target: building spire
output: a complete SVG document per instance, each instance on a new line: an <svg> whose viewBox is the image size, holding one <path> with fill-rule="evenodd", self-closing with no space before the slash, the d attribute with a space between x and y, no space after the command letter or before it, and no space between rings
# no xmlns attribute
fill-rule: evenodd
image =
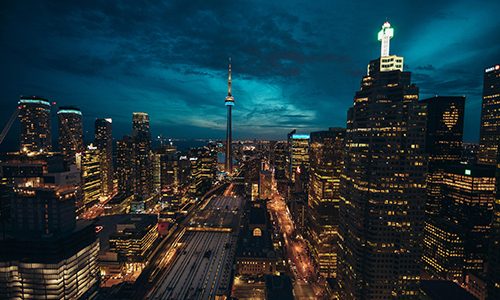
<svg viewBox="0 0 500 300"><path fill-rule="evenodd" d="M232 96L232 90L231 92L232 87L231 84L232 84L231 80L232 82L231 73L232 73L231 70L231 57L229 57L228 72L228 96Z"/></svg>
<svg viewBox="0 0 500 300"><path fill-rule="evenodd" d="M389 56L390 44L390 40L394 35L394 29L391 27L390 23L386 20L383 25L381 30L379 31L378 36L378 40L381 41L381 57Z"/></svg>

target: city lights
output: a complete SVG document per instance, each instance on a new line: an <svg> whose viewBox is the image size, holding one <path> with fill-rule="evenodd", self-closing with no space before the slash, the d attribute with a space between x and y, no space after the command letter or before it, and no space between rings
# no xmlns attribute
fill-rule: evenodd
<svg viewBox="0 0 500 300"><path fill-rule="evenodd" d="M485 17L492 13L469 7L462 19L459 2L451 15L444 5L419 3L416 12L404 12L405 4L368 3L347 7L340 3L312 2L291 10L283 1L276 5L236 1L195 4L160 2L147 8L139 3L100 3L7 5L2 23L2 55L6 68L0 139L0 299L100 299L210 300L237 299L276 300L307 299L365 300L378 299L500 299L500 66L484 48L478 25L490 36L497 36ZM394 42L394 27L377 16L393 12L399 36ZM37 91L50 97L16 95ZM381 25L376 41L369 35ZM477 127L477 144L470 133ZM482 87L482 102L477 101Z"/></svg>

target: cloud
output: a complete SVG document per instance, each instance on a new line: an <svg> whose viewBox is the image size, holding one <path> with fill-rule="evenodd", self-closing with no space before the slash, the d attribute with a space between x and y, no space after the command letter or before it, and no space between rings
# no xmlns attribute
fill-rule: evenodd
<svg viewBox="0 0 500 300"><path fill-rule="evenodd" d="M25 1L11 2L0 9L0 62L3 66L0 78L5 85L0 102L2 108L14 106L19 94L35 93L58 99L59 103L80 105L89 127L97 116L111 116L120 121L115 124L117 136L129 132L132 111L140 110L150 112L154 132L176 137L224 137L227 58L231 55L233 62L233 91L236 101L234 113L235 137L285 138L288 129L297 127L305 131L345 125L346 113L370 59L377 57L380 48L375 34L387 16L397 31L391 45L392 52L403 55L411 71L423 97L435 94L465 94L471 102L470 111L477 115L481 91L482 69L498 60L498 46L491 45L491 36L497 36L499 32L494 13L497 2L489 1L473 7L466 1L425 1L417 4L390 0L384 8L371 1L351 3L289 1L181 1L91 1ZM477 121L472 117L469 128L477 128ZM6 120L8 113L2 109L0 120ZM467 138L474 139L476 134L469 133Z"/></svg>

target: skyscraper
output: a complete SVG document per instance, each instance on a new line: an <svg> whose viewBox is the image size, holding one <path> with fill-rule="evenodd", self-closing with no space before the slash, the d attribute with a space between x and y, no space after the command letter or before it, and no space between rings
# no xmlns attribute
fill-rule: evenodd
<svg viewBox="0 0 500 300"><path fill-rule="evenodd" d="M134 152L133 163L135 164L134 171L135 169L134 178L135 182L134 189L134 193L146 199L153 191L153 178L151 144L151 138L149 116L147 113L139 112L133 112L133 128L132 132Z"/></svg>
<svg viewBox="0 0 500 300"><path fill-rule="evenodd" d="M436 96L420 101L427 106L426 153L428 153L430 162L442 162L446 163L453 162L459 162L463 149L462 145L464 120L465 96Z"/></svg>
<svg viewBox="0 0 500 300"><path fill-rule="evenodd" d="M423 247L423 256L424 268L434 276L441 279L458 281L462 279L463 274L464 248L464 238L458 225L449 223L446 219L447 210L444 205L446 198L444 179L446 171L452 165L459 163L463 149L462 145L465 97L461 96L436 96L420 101L426 106L427 116L426 143L426 151L429 159L427 179L426 221L424 230Z"/></svg>
<svg viewBox="0 0 500 300"><path fill-rule="evenodd" d="M480 147L478 157L478 164L495 165L497 156L497 149L500 144L500 65L496 65L486 69L484 74L483 89L483 96L481 116L480 139Z"/></svg>
<svg viewBox="0 0 500 300"><path fill-rule="evenodd" d="M500 255L498 255L500 252L500 151L497 152L496 177L496 193L495 202L493 208L493 216L491 228L491 239L488 252L487 273L487 281L488 299L500 299Z"/></svg>
<svg viewBox="0 0 500 300"><path fill-rule="evenodd" d="M143 112L133 112L132 125L132 136L135 138L143 139L146 141L152 142L151 141L150 122L148 113Z"/></svg>
<svg viewBox="0 0 500 300"><path fill-rule="evenodd" d="M343 165L343 158L345 129L339 128L332 128L327 131L312 132L310 136L310 149L309 153L310 165L310 177L308 201L308 212L307 233L311 251L320 274L325 277L336 277L337 255L338 249L337 245L338 227L338 212L340 199L339 194L340 176Z"/></svg>
<svg viewBox="0 0 500 300"><path fill-rule="evenodd" d="M427 221L431 221L435 219L440 219L439 215L444 194L441 191L443 176L443 169L451 164L458 163L461 158L463 150L462 142L463 136L465 97L461 96L436 96L420 101L426 105L427 115L426 142L426 150L429 160L427 179L427 191L426 212L428 216Z"/></svg>
<svg viewBox="0 0 500 300"><path fill-rule="evenodd" d="M418 103L418 89L411 81L411 73L403 71L403 58L396 56L383 56L370 62L367 75L362 78L360 90L355 94L353 106L349 109L347 122L345 164L340 185L338 282L342 299L399 299L414 298L418 295L420 274L420 244L424 218L426 158L425 153L425 107ZM386 31L391 27L387 21L381 31ZM382 44L382 55L388 55L383 49L389 46Z"/></svg>
<svg viewBox="0 0 500 300"><path fill-rule="evenodd" d="M135 176L135 159L134 161L135 154L135 148L133 139L129 136L124 136L122 139L117 141L116 148L116 176L118 183L118 190L128 196L134 194L136 181Z"/></svg>
<svg viewBox="0 0 500 300"><path fill-rule="evenodd" d="M103 119L96 119L95 124L95 133L94 144L99 150L101 154L101 191L102 195L109 196L113 191L113 149L112 126L112 119L108 118Z"/></svg>
<svg viewBox="0 0 500 300"><path fill-rule="evenodd" d="M61 106L57 112L58 120L59 134L58 138L59 144L59 149L67 160L74 163L76 160L76 154L83 152L83 133L82 114L79 108L68 106Z"/></svg>
<svg viewBox="0 0 500 300"><path fill-rule="evenodd" d="M91 144L85 150L82 156L81 163L82 181L83 199L83 203L84 207L88 207L98 202L101 195L101 154L98 148Z"/></svg>
<svg viewBox="0 0 500 300"><path fill-rule="evenodd" d="M289 159L288 164L288 175L291 182L295 182L298 173L305 172L309 169L309 142L310 134L297 134L295 129L294 130L288 134Z"/></svg>
<svg viewBox="0 0 500 300"><path fill-rule="evenodd" d="M27 97L21 96L19 102L19 116L21 124L20 145L20 150L23 152L40 152L49 151L52 149L51 144L51 136L50 113L51 105L48 100L40 97L34 96Z"/></svg>
<svg viewBox="0 0 500 300"><path fill-rule="evenodd" d="M277 141L273 148L272 163L274 167L274 175L277 185L278 190L281 195L286 196L288 188L288 181L287 176L288 168L287 164L288 148L288 143L285 141Z"/></svg>
<svg viewBox="0 0 500 300"><path fill-rule="evenodd" d="M233 169L232 152L232 108L234 105L234 97L232 96L231 85L232 84L231 80L231 59L229 59L228 74L228 94L225 99L225 104L227 107L227 121L226 136L225 167L225 171L229 174L231 174Z"/></svg>
<svg viewBox="0 0 500 300"><path fill-rule="evenodd" d="M431 277L441 279L461 281L465 275L466 271L483 272L486 260L490 230L493 212L493 207L495 196L495 182L494 169L489 166L470 166L459 164L444 167L441 191L443 195L441 210L438 216L427 222L424 232L423 255L424 268Z"/></svg>

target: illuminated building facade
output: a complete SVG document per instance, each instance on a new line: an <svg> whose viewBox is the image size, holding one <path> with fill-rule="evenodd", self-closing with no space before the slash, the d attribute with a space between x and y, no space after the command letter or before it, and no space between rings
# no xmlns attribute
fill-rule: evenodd
<svg viewBox="0 0 500 300"><path fill-rule="evenodd" d="M208 147L201 147L199 148L194 148L190 149L189 154L190 169L189 180L189 194L193 197L197 197L203 195L210 187L215 176L217 164L216 156L216 152L211 151Z"/></svg>
<svg viewBox="0 0 500 300"><path fill-rule="evenodd" d="M155 179L155 181L158 185L157 187L161 192L163 196L173 196L178 190L180 184L180 180L178 159L177 150L175 146L164 146L157 150L155 154L157 158L158 170L157 170L159 178Z"/></svg>
<svg viewBox="0 0 500 300"><path fill-rule="evenodd" d="M295 182L298 173L305 172L307 173L309 166L309 134L297 134L295 130L294 130L288 134L289 159L288 164L288 171L289 179L293 182Z"/></svg>
<svg viewBox="0 0 500 300"><path fill-rule="evenodd" d="M495 194L495 183L494 170L488 166L469 166L456 164L448 166L444 170L441 190L443 194L441 211L438 218L426 224L423 248L423 256L424 268L429 275L438 279L454 280L462 284L467 272L483 272L487 256L487 252Z"/></svg>
<svg viewBox="0 0 500 300"><path fill-rule="evenodd" d="M429 155L429 162L456 162L460 161L463 145L462 146L464 121L465 96L437 96L420 101L427 105L426 151Z"/></svg>
<svg viewBox="0 0 500 300"><path fill-rule="evenodd" d="M460 227L445 220L435 220L432 222L427 222L424 231L423 247L424 249L422 260L425 265L425 270L432 278L461 282L463 277L463 264L465 256L464 249L464 239Z"/></svg>
<svg viewBox="0 0 500 300"><path fill-rule="evenodd" d="M97 260L99 244L95 234L95 228L91 222L76 221L75 210L75 202L78 198L80 174L74 165L68 167L61 156L20 157L1 163L2 173L12 179L13 184L9 184L0 188L0 206L2 212L8 211L9 218L4 219L3 235L0 239L0 299L90 299L96 296L99 283Z"/></svg>
<svg viewBox="0 0 500 300"><path fill-rule="evenodd" d="M347 126L345 142L346 150L344 161L344 170L341 175L339 217L339 254L337 268L337 277L340 288L341 299L403 299L418 297L420 274L420 252L424 219L426 161L425 152L425 126L426 116L425 107L418 102L418 89L411 81L411 73L399 69L387 70L381 67L381 60L377 59L370 62L367 75L363 77L360 90L355 94L353 106L348 111Z"/></svg>
<svg viewBox="0 0 500 300"><path fill-rule="evenodd" d="M124 136L122 139L117 141L116 148L116 175L118 186L118 190L126 195L130 195L134 193L135 181L135 169L134 158L135 154L134 143L133 139L129 136Z"/></svg>
<svg viewBox="0 0 500 300"><path fill-rule="evenodd" d="M277 189L282 196L286 196L288 185L287 175L288 169L287 162L288 150L287 141L277 141L273 148L272 163L274 167L274 177L276 181L277 185Z"/></svg>
<svg viewBox="0 0 500 300"><path fill-rule="evenodd" d="M481 116L480 139L480 146L478 158L478 164L495 165L497 156L497 149L500 144L500 65L496 65L486 69L484 74L483 89L483 98Z"/></svg>
<svg viewBox="0 0 500 300"><path fill-rule="evenodd" d="M310 166L310 177L308 199L308 212L307 233L311 251L313 255L317 268L320 274L325 277L336 277L337 254L338 250L337 244L338 228L338 214L340 198L339 192L340 176L343 165L343 158L345 129L337 128L332 128L328 131L312 132L310 136L310 148L309 152Z"/></svg>
<svg viewBox="0 0 500 300"><path fill-rule="evenodd" d="M450 221L461 226L462 233L465 241L464 250L465 254L464 265L465 270L483 272L486 258L493 210L493 206L495 199L495 182L494 169L489 167L471 166L457 165L459 166L451 166L445 170L443 181L443 193L445 196L445 208L449 213L448 217Z"/></svg>
<svg viewBox="0 0 500 300"><path fill-rule="evenodd" d="M225 104L227 107L227 123L226 134L225 157L225 170L228 174L232 174L233 168L232 144L232 108L234 105L234 98L232 94L231 59L229 59L228 74L228 94L225 99Z"/></svg>
<svg viewBox="0 0 500 300"><path fill-rule="evenodd" d="M500 151L497 154L496 175L496 193L495 202L493 208L493 215L491 231L491 239L489 247L486 278L488 299L500 299L500 255L498 255L500 252Z"/></svg>
<svg viewBox="0 0 500 300"><path fill-rule="evenodd" d="M112 194L114 189L113 186L113 171L113 149L112 126L112 119L108 118L103 119L101 118L95 120L95 126L94 143L100 152L101 156L101 195L108 196Z"/></svg>
<svg viewBox="0 0 500 300"><path fill-rule="evenodd" d="M86 149L83 154L82 159L81 166L82 180L83 202L84 207L89 207L94 204L98 202L101 195L101 154L99 149L91 144Z"/></svg>
<svg viewBox="0 0 500 300"><path fill-rule="evenodd" d="M271 171L267 170L260 170L259 178L258 191L259 198L263 199L267 199L271 198L272 194L273 180L273 175Z"/></svg>
<svg viewBox="0 0 500 300"><path fill-rule="evenodd" d="M134 193L143 197L149 197L153 191L153 180L151 152L151 138L149 118L148 113L138 112L133 112L133 127L132 136L134 140L134 152L133 163L135 164L135 168L134 181L135 179Z"/></svg>
<svg viewBox="0 0 500 300"><path fill-rule="evenodd" d="M428 221L433 221L435 218L440 219L439 215L443 196L441 189L443 177L443 168L450 164L460 162L463 149L463 134L465 97L461 96L437 96L420 101L427 106L426 150L429 161L427 179L427 191L426 212L428 216Z"/></svg>
<svg viewBox="0 0 500 300"><path fill-rule="evenodd" d="M127 261L129 267L138 268L142 268L149 261L149 256L154 248L153 246L158 237L157 224L157 215L143 215L130 215L130 218L126 221L116 225L116 232L110 235L109 239L110 251L113 252L118 253L119 256Z"/></svg>
<svg viewBox="0 0 500 300"><path fill-rule="evenodd" d="M51 141L51 136L50 113L51 105L48 100L37 96L25 97L21 96L19 102L19 117L21 125L20 142L20 151L25 152L37 152L41 151L44 152L52 150Z"/></svg>
<svg viewBox="0 0 500 300"><path fill-rule="evenodd" d="M76 155L84 150L83 137L83 133L82 114L79 108L67 106L69 107L60 107L57 113L59 134L58 139L59 145L59 149L68 161L73 163L76 162Z"/></svg>

